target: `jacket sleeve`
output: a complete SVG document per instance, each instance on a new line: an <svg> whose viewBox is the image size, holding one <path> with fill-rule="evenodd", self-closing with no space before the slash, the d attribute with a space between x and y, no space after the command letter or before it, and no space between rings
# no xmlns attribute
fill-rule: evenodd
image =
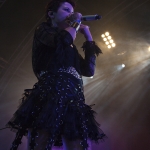
<svg viewBox="0 0 150 150"><path fill-rule="evenodd" d="M103 52L101 51L102 50L98 47L94 41L87 41L85 42L84 42L82 47L85 54L85 58L84 58L80 55L79 54L80 60L80 65L81 73L83 76L90 77L94 75L95 70L96 56L100 55L98 54Z"/></svg>

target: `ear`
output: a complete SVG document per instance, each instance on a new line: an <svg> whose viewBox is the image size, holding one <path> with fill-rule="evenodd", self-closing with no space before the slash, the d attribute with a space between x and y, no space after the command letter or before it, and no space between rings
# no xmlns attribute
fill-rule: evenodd
<svg viewBox="0 0 150 150"><path fill-rule="evenodd" d="M53 11L49 11L48 14L48 15L52 20L54 17L54 12Z"/></svg>

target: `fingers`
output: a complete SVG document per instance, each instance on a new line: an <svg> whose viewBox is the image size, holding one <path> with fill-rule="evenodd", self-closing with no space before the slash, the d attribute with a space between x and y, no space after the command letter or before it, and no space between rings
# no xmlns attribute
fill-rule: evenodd
<svg viewBox="0 0 150 150"><path fill-rule="evenodd" d="M71 22L76 22L76 21L80 22L81 20L82 14L77 12L74 13L69 15L66 19L67 21L73 23Z"/></svg>
<svg viewBox="0 0 150 150"><path fill-rule="evenodd" d="M82 15L82 14L78 12L76 12L69 14L66 18L66 20L68 20L72 22L77 21L81 21Z"/></svg>
<svg viewBox="0 0 150 150"><path fill-rule="evenodd" d="M87 25L82 24L81 23L80 28L91 28Z"/></svg>
<svg viewBox="0 0 150 150"><path fill-rule="evenodd" d="M72 14L77 15L80 17L82 17L82 14L78 12L75 12Z"/></svg>

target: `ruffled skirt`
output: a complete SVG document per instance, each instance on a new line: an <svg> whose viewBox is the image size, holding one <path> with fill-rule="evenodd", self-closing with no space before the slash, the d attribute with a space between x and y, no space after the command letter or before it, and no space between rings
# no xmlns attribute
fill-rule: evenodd
<svg viewBox="0 0 150 150"><path fill-rule="evenodd" d="M20 105L18 109L14 114L13 118L7 123L7 126L13 128L11 129L17 131L16 137L13 143L11 150L15 150L21 142L21 137L27 133L28 129L33 129L31 134L32 136L30 146L33 150L36 144L34 138L38 135L37 130L46 130L49 134L49 139L47 144L46 149L50 149L54 144L61 145L61 135L70 140L75 140L80 139L84 150L88 148L87 139L90 139L96 142L100 139L104 139L105 135L99 127L99 125L94 118L94 112L91 107L85 104L85 100L83 92L83 88L82 79L78 79L71 75L71 74L60 72L56 74L50 73L48 72L42 76L39 80L33 87L33 89L26 89Z"/></svg>

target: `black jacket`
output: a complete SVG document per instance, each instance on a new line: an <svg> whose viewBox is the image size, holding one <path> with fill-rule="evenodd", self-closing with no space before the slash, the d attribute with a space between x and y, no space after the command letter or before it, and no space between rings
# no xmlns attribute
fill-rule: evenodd
<svg viewBox="0 0 150 150"><path fill-rule="evenodd" d="M56 73L59 68L72 66L73 67L77 70L79 74L85 76L89 77L94 75L95 66L95 62L96 58L95 54L97 55L100 53L102 53L98 46L96 45L94 41L90 42L88 41L84 42L83 46L82 47L85 53L85 58L82 57L78 52L73 42L72 35L71 37L70 33L65 30L60 30L57 28L51 27L47 22L43 22L41 25L36 28L34 36L32 51L32 62L33 70L37 78L39 78L39 75L41 71L50 71Z"/></svg>

